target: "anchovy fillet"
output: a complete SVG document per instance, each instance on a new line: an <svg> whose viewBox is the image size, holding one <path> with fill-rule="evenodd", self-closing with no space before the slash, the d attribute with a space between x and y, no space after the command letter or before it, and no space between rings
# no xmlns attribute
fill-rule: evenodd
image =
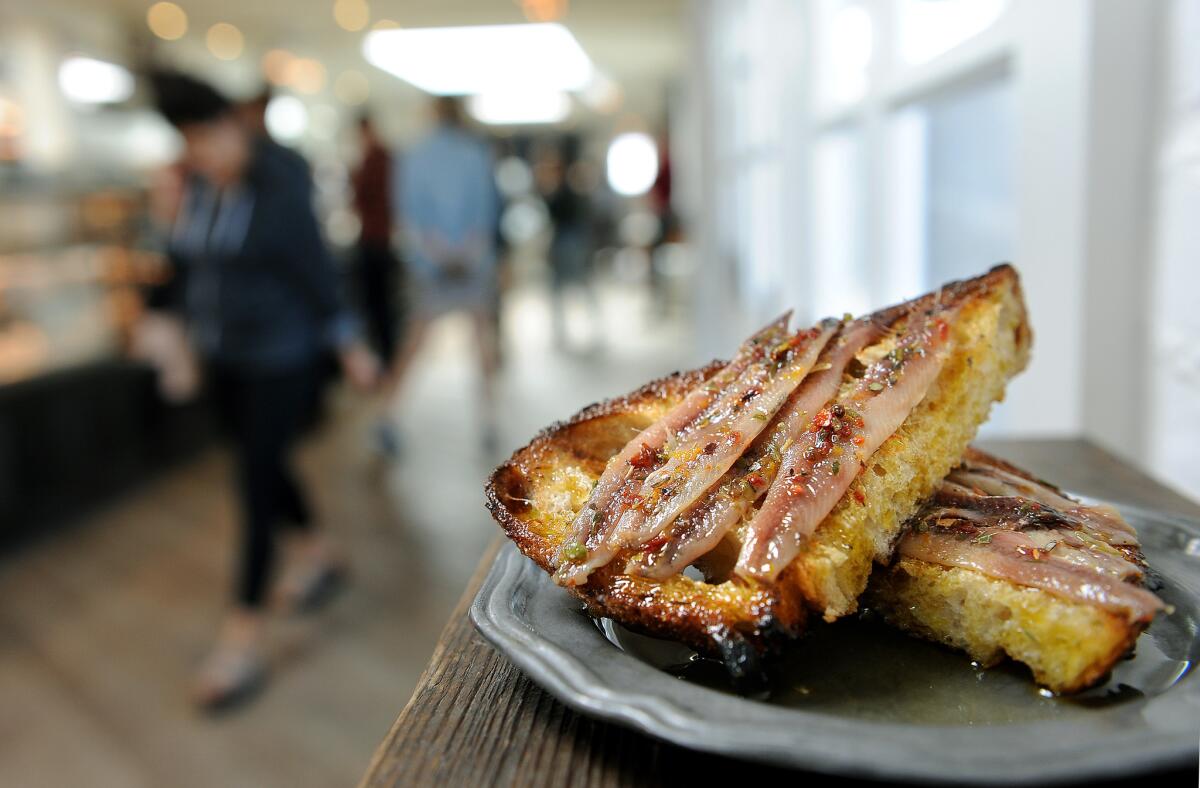
<svg viewBox="0 0 1200 788"><path fill-rule="evenodd" d="M801 434L818 410L834 396L840 385L847 366L863 348L879 340L889 325L867 318L848 325L826 345L814 368L792 395L762 435L716 485L677 518L666 533L646 545L646 549L632 558L625 567L627 573L663 580L681 571L712 549L747 515L777 477L784 454L796 435Z"/></svg>
<svg viewBox="0 0 1200 788"><path fill-rule="evenodd" d="M772 581L796 557L805 542L838 502L871 455L898 429L915 406L922 400L941 369L945 354L939 352L948 334L946 321L953 310L947 310L914 319L888 356L870 365L848 394L821 411L787 451L783 461L784 471L773 483L762 506L749 525L735 571L748 580Z"/></svg>
<svg viewBox="0 0 1200 788"><path fill-rule="evenodd" d="M790 311L761 329L741 345L732 360L708 381L694 389L663 417L643 430L610 460L584 506L573 520L571 537L565 543L554 580L562 584L583 583L590 571L610 561L616 551L607 547L608 538L620 515L625 494L640 484L652 469L662 463L659 454L667 440L691 426L713 405L720 392L735 382L756 360L786 337ZM580 561L575 555L586 550L586 557Z"/></svg>

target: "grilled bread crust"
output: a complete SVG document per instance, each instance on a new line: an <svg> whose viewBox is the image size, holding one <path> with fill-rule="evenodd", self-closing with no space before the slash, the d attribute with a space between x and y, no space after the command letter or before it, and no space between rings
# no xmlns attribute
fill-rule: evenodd
<svg viewBox="0 0 1200 788"><path fill-rule="evenodd" d="M789 567L771 584L756 584L733 578L707 583L680 574L661 582L619 573L620 559L593 573L586 584L571 588L593 615L609 617L634 630L682 642L705 654L721 657L736 675L743 666L750 671L756 656L784 639L800 635L810 612L831 620L854 611L875 560L886 560L903 523L958 461L993 402L1002 398L1007 380L1026 365L1031 338L1017 274L1010 266L998 266L983 276L946 287L946 298L962 302L958 315L951 320L947 358L934 384L897 433L885 441ZM705 368L664 378L625 396L591 406L566 422L550 426L494 472L487 486L488 509L518 547L548 573L569 533L574 513L583 505L606 463L639 431L663 415L692 388L722 368L716 361Z"/></svg>
<svg viewBox="0 0 1200 788"><path fill-rule="evenodd" d="M1007 656L1029 666L1037 683L1059 693L1074 693L1099 682L1132 647L1149 621L1132 621L1096 606L1054 596L1043 589L1025 587L969 569L943 566L903 557L890 567L876 569L862 602L892 626L923 638L965 651L973 660L988 668Z"/></svg>
<svg viewBox="0 0 1200 788"><path fill-rule="evenodd" d="M554 572L554 560L568 536L574 513L582 507L608 461L632 437L658 419L689 391L721 369L723 363L715 362L701 369L672 375L649 384L629 394L588 407L569 420L550 426L493 473L486 488L488 509L520 550L548 573ZM806 613L801 599L780 594L777 588L736 583L706 584L681 575L662 581L619 574L617 561L594 572L586 584L568 588L585 603L590 615L611 618L634 630L682 642L703 653L722 658L731 668L752 661L767 645L766 634L777 630L793 635L802 631Z"/></svg>

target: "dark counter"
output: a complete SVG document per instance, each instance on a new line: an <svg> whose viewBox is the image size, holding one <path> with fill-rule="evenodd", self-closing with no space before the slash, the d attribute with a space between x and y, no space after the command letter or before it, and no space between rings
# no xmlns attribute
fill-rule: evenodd
<svg viewBox="0 0 1200 788"><path fill-rule="evenodd" d="M40 536L200 449L213 435L212 418L204 402L175 405L164 402L157 391L154 371L143 365L115 359L97 361L0 386L0 549Z"/></svg>

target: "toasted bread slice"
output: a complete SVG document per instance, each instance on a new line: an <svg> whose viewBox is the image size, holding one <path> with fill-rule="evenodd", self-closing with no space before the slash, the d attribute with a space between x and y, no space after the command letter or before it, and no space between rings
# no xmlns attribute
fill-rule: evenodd
<svg viewBox="0 0 1200 788"><path fill-rule="evenodd" d="M1102 680L1133 645L1164 604L1142 587L1144 563L1134 536L1114 509L1081 505L1049 484L976 449L967 450L962 469L999 469L1035 497L1042 491L1053 497L1051 508L1018 490L987 490L990 512L981 517L970 499L986 492L959 487L950 500L933 500L909 523L893 564L876 568L862 603L893 626L923 638L962 650L986 668L1009 657L1028 666L1038 683L1060 694L1080 691ZM1030 551L1016 569L1041 568L1058 552L1071 548L1062 541L1081 533L1087 540L1074 555L1092 574L1078 572L1079 564L1061 563L1063 583L1039 573L1028 577L1002 576L1005 567L987 567L988 551L995 548L998 533L1012 540L1041 532L1051 539L1048 552ZM921 549L907 549L913 541L941 528L947 529L952 549L965 547L977 554L954 556L964 565L926 560ZM1098 516L1119 526L1094 539L1089 534L1087 515ZM1011 495L1011 504L1003 504L1001 494ZM946 481L954 484L960 478L954 473ZM1104 561L1103 565L1086 566L1089 561ZM966 513L968 520L954 519Z"/></svg>
<svg viewBox="0 0 1200 788"><path fill-rule="evenodd" d="M874 561L886 559L901 527L959 459L993 402L1002 398L1006 382L1026 364L1031 339L1018 278L1011 266L999 266L981 277L947 286L937 297L955 302L958 310L948 323L944 362L925 395L902 424L867 461L849 489L802 547L796 558L770 583L730 576L709 583L680 573L661 581L623 573L624 561L614 561L592 572L585 583L570 587L593 615L609 617L636 631L683 642L703 653L721 657L736 676L776 641L800 634L810 612L831 620L855 611ZM660 418L690 390L716 374L722 364L657 380L630 394L587 408L566 422L548 428L496 470L487 485L488 509L521 551L549 573L556 570L575 515L584 505L606 465L638 432ZM886 342L863 350L864 359L888 352ZM728 552L728 544L712 552Z"/></svg>

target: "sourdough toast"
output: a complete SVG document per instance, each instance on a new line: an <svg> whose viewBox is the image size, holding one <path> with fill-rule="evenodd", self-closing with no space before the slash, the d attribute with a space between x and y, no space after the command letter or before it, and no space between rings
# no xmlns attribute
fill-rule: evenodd
<svg viewBox="0 0 1200 788"><path fill-rule="evenodd" d="M862 603L897 629L964 651L981 666L990 667L1008 657L1029 667L1036 682L1058 693L1073 693L1098 683L1127 652L1164 604L1143 587L1146 567L1134 533L1113 508L1077 502L1054 486L972 447L942 486L956 486L948 497L940 491L907 526L893 563L875 569ZM936 550L919 542L932 538L948 543L949 550ZM1016 562L1002 560L1010 550ZM991 560L999 550L1001 562Z"/></svg>
<svg viewBox="0 0 1200 788"><path fill-rule="evenodd" d="M754 580L734 572L725 556L737 553L747 536L743 522L699 562L707 576L700 580L682 572L660 580L625 572L626 560L639 552L631 545L620 558L593 570L583 583L567 586L594 616L609 617L634 630L684 643L702 653L722 658L735 676L753 669L759 655L803 631L808 614L832 620L854 612L875 561L887 560L902 527L959 459L993 402L1002 399L1006 382L1026 365L1031 339L1017 273L1009 266L999 266L981 277L952 284L916 302L923 310L953 306L941 327L940 365L926 392L896 430L862 461L848 489L798 548L797 556L769 580ZM721 373L724 364L717 363L655 381L632 393L587 408L569 420L546 429L493 473L487 486L488 506L496 520L524 554L549 573L560 571L573 524L611 460L638 434L662 418L690 392ZM856 357L862 366L897 350L893 334L863 349ZM847 373L841 390L862 384Z"/></svg>

